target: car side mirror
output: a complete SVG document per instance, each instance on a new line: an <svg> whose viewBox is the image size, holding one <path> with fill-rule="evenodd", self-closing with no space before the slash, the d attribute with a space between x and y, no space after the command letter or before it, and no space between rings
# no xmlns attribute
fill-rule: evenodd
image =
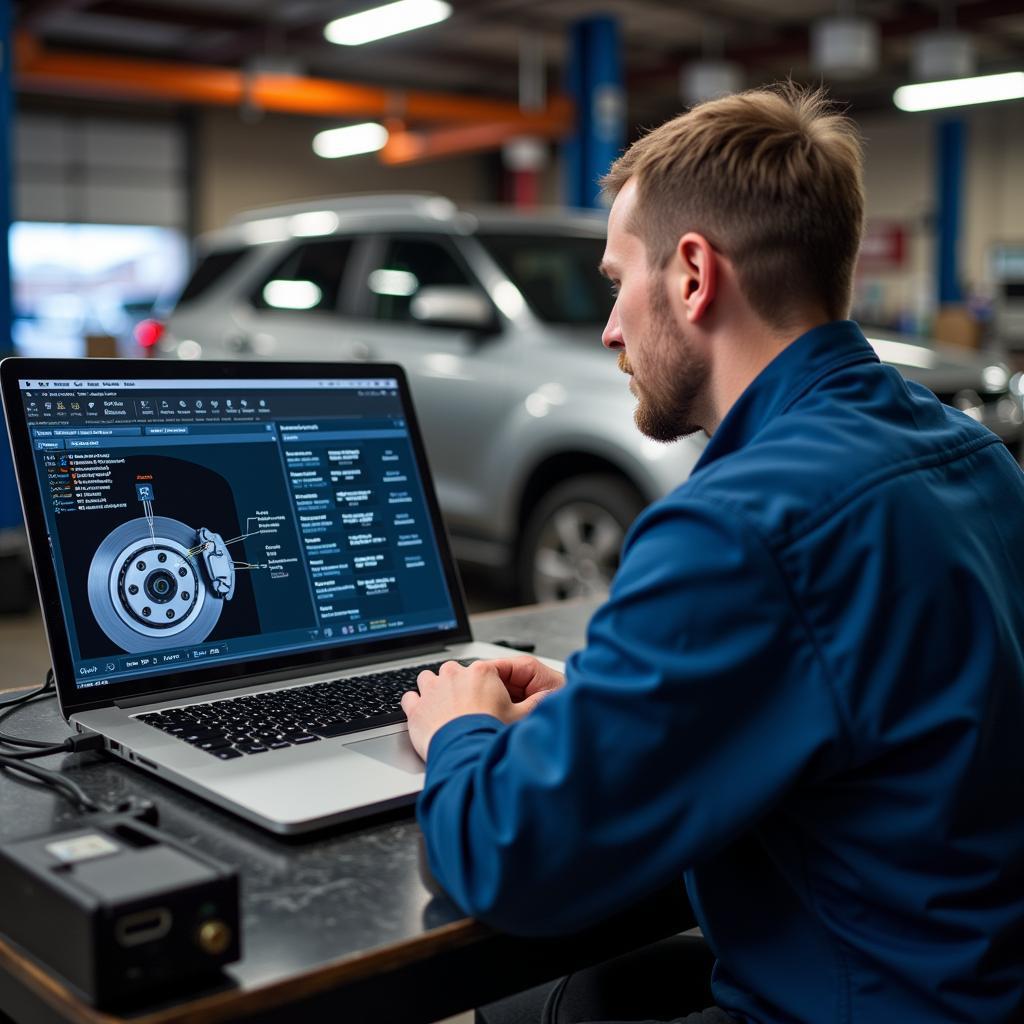
<svg viewBox="0 0 1024 1024"><path fill-rule="evenodd" d="M414 319L425 325L464 329L485 332L493 330L496 326L495 312L488 299L477 288L455 285L435 285L421 287L412 299L410 305L410 313Z"/></svg>

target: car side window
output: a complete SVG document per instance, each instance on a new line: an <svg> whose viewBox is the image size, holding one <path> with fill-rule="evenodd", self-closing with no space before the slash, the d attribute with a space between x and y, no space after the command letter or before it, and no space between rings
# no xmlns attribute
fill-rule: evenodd
<svg viewBox="0 0 1024 1024"><path fill-rule="evenodd" d="M252 304L258 309L317 312L334 312L337 308L342 278L353 244L351 239L330 238L298 244L260 282L250 296Z"/></svg>
<svg viewBox="0 0 1024 1024"><path fill-rule="evenodd" d="M200 258L177 301L179 306L198 298L233 269L250 250L245 247L212 252Z"/></svg>
<svg viewBox="0 0 1024 1024"><path fill-rule="evenodd" d="M480 288L447 246L439 241L430 239L394 238L387 243L381 264L369 273L367 283L372 299L371 303L372 315L377 319L391 321L414 321L410 306L420 288L442 285Z"/></svg>

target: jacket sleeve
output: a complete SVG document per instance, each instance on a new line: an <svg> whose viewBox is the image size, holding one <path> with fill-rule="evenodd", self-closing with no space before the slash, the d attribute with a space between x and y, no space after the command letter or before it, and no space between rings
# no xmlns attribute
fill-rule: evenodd
<svg viewBox="0 0 1024 1024"><path fill-rule="evenodd" d="M418 812L433 874L464 911L508 932L539 935L578 930L667 884L759 820L798 780L833 768L844 742L837 701L775 559L747 525L712 506L682 501L650 508L631 531L609 599L590 622L586 647L568 660L566 686L541 702L527 718L509 727L486 715L465 716L447 724L433 738Z"/></svg>

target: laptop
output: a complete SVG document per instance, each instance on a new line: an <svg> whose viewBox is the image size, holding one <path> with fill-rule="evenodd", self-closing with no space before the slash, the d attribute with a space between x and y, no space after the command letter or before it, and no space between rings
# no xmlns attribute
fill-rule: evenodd
<svg viewBox="0 0 1024 1024"><path fill-rule="evenodd" d="M423 786L423 764L412 747L398 702L424 666L511 656L507 648L473 642L464 597L438 506L405 375L397 364L292 364L7 358L0 365L0 385L62 715L77 730L101 735L107 751L278 834L299 833L410 803Z"/></svg>

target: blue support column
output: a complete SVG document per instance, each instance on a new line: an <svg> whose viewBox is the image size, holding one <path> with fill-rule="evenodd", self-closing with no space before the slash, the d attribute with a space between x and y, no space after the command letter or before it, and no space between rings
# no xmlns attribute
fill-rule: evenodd
<svg viewBox="0 0 1024 1024"><path fill-rule="evenodd" d="M566 88L576 106L576 123L574 133L563 148L566 205L578 207L596 207L600 205L597 182L620 152L625 142L625 101L619 28L615 17L596 16L579 21L572 26L570 40L571 51L567 67Z"/></svg>
<svg viewBox="0 0 1024 1024"><path fill-rule="evenodd" d="M936 275L938 306L961 302L962 296L959 257L959 250L965 154L966 127L962 120L943 120L938 126L937 153L937 201Z"/></svg>
<svg viewBox="0 0 1024 1024"><path fill-rule="evenodd" d="M9 246L9 229L11 218L12 156L12 92L11 7L10 0L0 0L0 358L13 352L11 329L12 315ZM9 442L5 428L0 431L0 531L20 526L22 520L12 466Z"/></svg>

